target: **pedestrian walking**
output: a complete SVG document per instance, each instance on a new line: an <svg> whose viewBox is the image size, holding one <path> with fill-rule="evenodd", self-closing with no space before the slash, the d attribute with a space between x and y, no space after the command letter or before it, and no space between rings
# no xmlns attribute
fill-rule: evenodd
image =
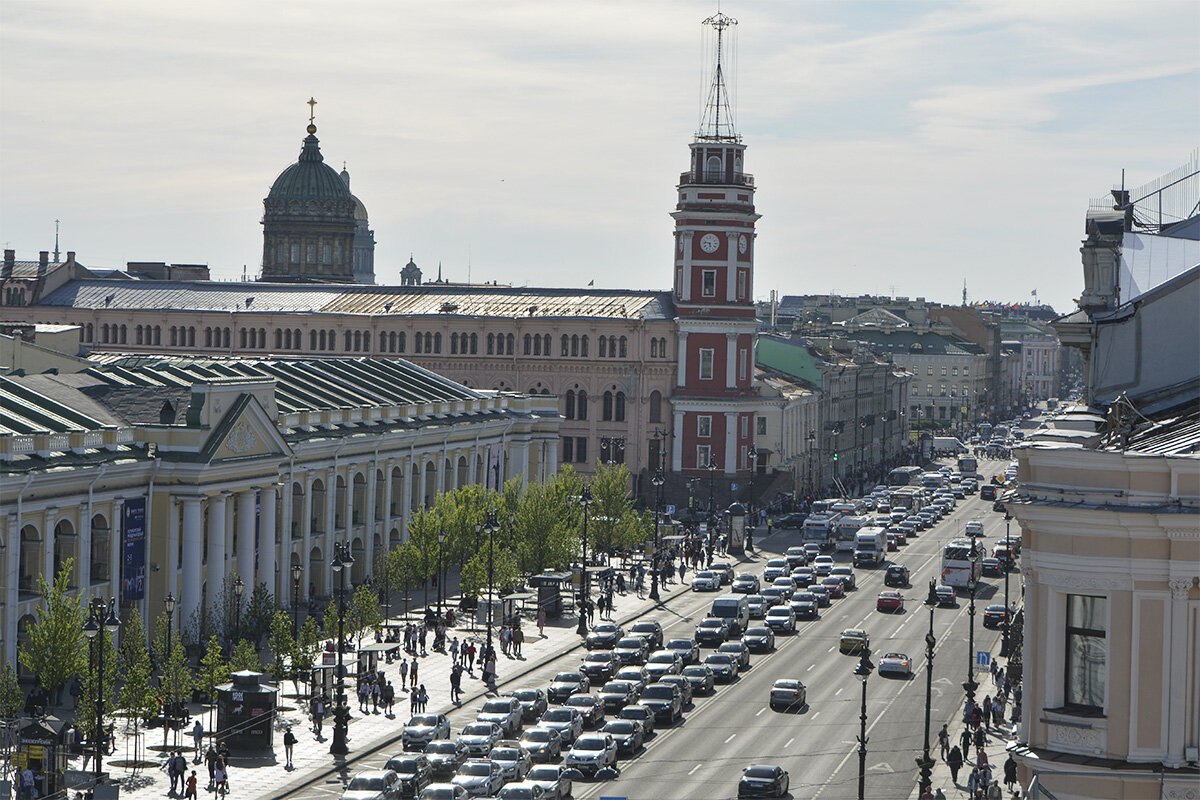
<svg viewBox="0 0 1200 800"><path fill-rule="evenodd" d="M516 627L513 632L512 637L512 644L517 657L522 657L522 646L524 638L524 634L520 627Z"/></svg>
<svg viewBox="0 0 1200 800"><path fill-rule="evenodd" d="M171 752L162 767L166 772L170 780L170 788L168 792L169 796L177 794L177 788L181 778L178 765L177 753Z"/></svg>
<svg viewBox="0 0 1200 800"><path fill-rule="evenodd" d="M411 664L409 675L409 681L410 690L414 689L418 682L418 666L419 662L414 658Z"/></svg>
<svg viewBox="0 0 1200 800"><path fill-rule="evenodd" d="M948 724L944 724L938 734L941 758L945 760L948 754L950 739L948 731Z"/></svg>
<svg viewBox="0 0 1200 800"><path fill-rule="evenodd" d="M966 784L968 796L972 800L976 800L979 795L980 779L979 770L973 767Z"/></svg>
<svg viewBox="0 0 1200 800"><path fill-rule="evenodd" d="M1012 754L1010 753L1003 765L1004 786L1011 791L1014 785L1017 781L1017 764Z"/></svg>
<svg viewBox="0 0 1200 800"><path fill-rule="evenodd" d="M473 668L477 652L477 648L473 641L468 643L467 652L467 669L469 673L473 674Z"/></svg>
<svg viewBox="0 0 1200 800"><path fill-rule="evenodd" d="M290 770L293 766L293 749L297 739L289 726L284 734L283 741L285 749L285 757L286 759L285 768Z"/></svg>
<svg viewBox="0 0 1200 800"><path fill-rule="evenodd" d="M988 785L984 795L987 800L1002 800L1003 794L998 782L992 780Z"/></svg>
<svg viewBox="0 0 1200 800"><path fill-rule="evenodd" d="M214 783L216 796L224 797L228 791L228 776L226 764L223 760L218 759L214 775Z"/></svg>
<svg viewBox="0 0 1200 800"><path fill-rule="evenodd" d="M319 697L315 700L312 714L313 726L315 737L318 741L322 741L322 730L323 720L325 713L325 705L323 699ZM211 766L210 768L210 777L211 775ZM211 746L209 751L212 752Z"/></svg>
<svg viewBox="0 0 1200 800"><path fill-rule="evenodd" d="M537 616L537 622L536 622L538 629L540 638L545 638L544 629L546 622L546 612L545 608L539 605Z"/></svg>
<svg viewBox="0 0 1200 800"><path fill-rule="evenodd" d="M429 695L423 683L421 684L418 691L419 695L419 705L418 709L419 713L424 713L428 703Z"/></svg>
<svg viewBox="0 0 1200 800"><path fill-rule="evenodd" d="M197 778L195 770L192 770L185 784L185 792L184 796L185 800L197 800Z"/></svg>
<svg viewBox="0 0 1200 800"><path fill-rule="evenodd" d="M462 668L460 664L455 664L452 668L450 674L450 687L451 701L457 705L459 703L459 699L461 692L461 678Z"/></svg>
<svg viewBox="0 0 1200 800"><path fill-rule="evenodd" d="M407 657L402 658L400 666L400 674L402 685L402 690L407 690L407 684L409 668L409 663Z"/></svg>
<svg viewBox="0 0 1200 800"><path fill-rule="evenodd" d="M976 749L980 754L986 763L986 754L982 753L983 750L986 743L986 736L983 728L976 728L974 732L974 742Z"/></svg>
<svg viewBox="0 0 1200 800"><path fill-rule="evenodd" d="M459 653L459 641L457 636L453 637L449 648L452 661L452 665L458 663Z"/></svg>
<svg viewBox="0 0 1200 800"><path fill-rule="evenodd" d="M996 682L995 680L997 686L1003 686L1006 682L1007 676L1005 667L1000 666L997 671Z"/></svg>
<svg viewBox="0 0 1200 800"><path fill-rule="evenodd" d="M416 715L418 712L420 700L419 691L415 688L413 688L410 693L410 715Z"/></svg>
<svg viewBox="0 0 1200 800"><path fill-rule="evenodd" d="M496 665L494 655L489 654L489 658L485 662L483 667L484 679L489 689L495 690L496 670Z"/></svg>
<svg viewBox="0 0 1200 800"><path fill-rule="evenodd" d="M191 735L194 741L194 759L195 763L200 763L203 753L203 747L204 727L200 719L197 718L192 728Z"/></svg>
<svg viewBox="0 0 1200 800"><path fill-rule="evenodd" d="M961 753L964 760L970 760L970 750L973 739L971 732L969 728L965 728L960 736L960 745L962 749Z"/></svg>
<svg viewBox="0 0 1200 800"><path fill-rule="evenodd" d="M997 679L999 667L997 659L992 659L990 663L990 672L993 683L995 686L997 683Z"/></svg>
<svg viewBox="0 0 1200 800"><path fill-rule="evenodd" d="M205 760L209 777L208 788L211 789L215 786L215 769L218 756L215 747L211 743L205 754Z"/></svg>
<svg viewBox="0 0 1200 800"><path fill-rule="evenodd" d="M992 706L991 697L985 695L981 704L981 714L984 728L990 727Z"/></svg>
<svg viewBox="0 0 1200 800"><path fill-rule="evenodd" d="M948 756L946 762L951 772L953 782L955 786L958 786L958 775L964 761L964 756L957 745L951 748Z"/></svg>
<svg viewBox="0 0 1200 800"><path fill-rule="evenodd" d="M382 690L382 700L384 704L386 716L390 717L394 716L393 709L395 698L395 691L393 685L389 679Z"/></svg>

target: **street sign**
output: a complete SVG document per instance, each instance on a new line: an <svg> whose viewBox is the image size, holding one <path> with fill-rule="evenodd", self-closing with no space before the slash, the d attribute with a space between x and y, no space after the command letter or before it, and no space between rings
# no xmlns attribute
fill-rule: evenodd
<svg viewBox="0 0 1200 800"><path fill-rule="evenodd" d="M732 483L731 486L731 491L736 492L739 488L739 484L737 483Z"/></svg>
<svg viewBox="0 0 1200 800"><path fill-rule="evenodd" d="M675 505L667 505L665 508L667 514L673 515L675 513L676 507Z"/></svg>
<svg viewBox="0 0 1200 800"><path fill-rule="evenodd" d="M977 651L976 662L975 667L976 671L989 671L991 663L991 655L990 651Z"/></svg>
<svg viewBox="0 0 1200 800"><path fill-rule="evenodd" d="M610 796L601 796L598 800L628 800L628 798L623 796L622 797Z"/></svg>

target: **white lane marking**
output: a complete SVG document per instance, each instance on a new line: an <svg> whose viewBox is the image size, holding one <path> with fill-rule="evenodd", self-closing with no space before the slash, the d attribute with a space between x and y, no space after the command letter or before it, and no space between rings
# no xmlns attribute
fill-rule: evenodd
<svg viewBox="0 0 1200 800"><path fill-rule="evenodd" d="M724 743L728 743L736 737L738 735L735 733L729 736L725 741L724 739Z"/></svg>
<svg viewBox="0 0 1200 800"><path fill-rule="evenodd" d="M756 717L760 715L766 711L766 707L762 707L756 714Z"/></svg>
<svg viewBox="0 0 1200 800"><path fill-rule="evenodd" d="M813 664L808 667L807 671L810 671L815 668L815 664Z"/></svg>
<svg viewBox="0 0 1200 800"><path fill-rule="evenodd" d="M821 712L819 710L812 715L812 719L815 719L819 716Z"/></svg>
<svg viewBox="0 0 1200 800"><path fill-rule="evenodd" d="M840 695L840 694L843 690L844 689L840 688L835 692L835 696Z"/></svg>
<svg viewBox="0 0 1200 800"><path fill-rule="evenodd" d="M834 646L830 646L832 647L828 648L827 652L833 652L834 648Z"/></svg>
<svg viewBox="0 0 1200 800"><path fill-rule="evenodd" d="M699 763L694 767L687 773L689 776L693 774L698 770L699 770L703 764Z"/></svg>
<svg viewBox="0 0 1200 800"><path fill-rule="evenodd" d="M794 736L793 738L789 739L785 744L785 748L790 747L795 740Z"/></svg>

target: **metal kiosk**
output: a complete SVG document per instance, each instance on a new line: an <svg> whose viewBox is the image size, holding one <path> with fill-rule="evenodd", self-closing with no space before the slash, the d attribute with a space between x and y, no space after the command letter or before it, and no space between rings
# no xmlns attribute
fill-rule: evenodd
<svg viewBox="0 0 1200 800"><path fill-rule="evenodd" d="M14 764L18 787L20 774L26 767L32 769L35 777L35 793L37 797L52 796L64 789L63 774L67 766L67 746L62 740L64 721L52 716L29 718L18 724L16 734L16 750Z"/></svg>
<svg viewBox="0 0 1200 800"><path fill-rule="evenodd" d="M273 732L278 689L275 685L262 682L262 673L247 670L232 673L231 682L217 687L218 714L217 719L218 730L225 732L222 737L231 750L236 747L258 750L268 749L273 746Z"/></svg>
<svg viewBox="0 0 1200 800"><path fill-rule="evenodd" d="M547 619L557 619L562 617L564 612L564 605L563 588L572 580L572 574L568 572L558 572L547 570L529 578L528 583L536 589L538 607L545 610Z"/></svg>

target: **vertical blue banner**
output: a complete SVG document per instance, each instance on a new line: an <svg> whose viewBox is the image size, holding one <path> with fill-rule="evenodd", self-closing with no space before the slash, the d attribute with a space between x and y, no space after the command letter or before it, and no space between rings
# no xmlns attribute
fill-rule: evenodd
<svg viewBox="0 0 1200 800"><path fill-rule="evenodd" d="M122 603L131 603L141 600L145 595L146 498L132 498L125 501L123 509L123 525L121 595Z"/></svg>

